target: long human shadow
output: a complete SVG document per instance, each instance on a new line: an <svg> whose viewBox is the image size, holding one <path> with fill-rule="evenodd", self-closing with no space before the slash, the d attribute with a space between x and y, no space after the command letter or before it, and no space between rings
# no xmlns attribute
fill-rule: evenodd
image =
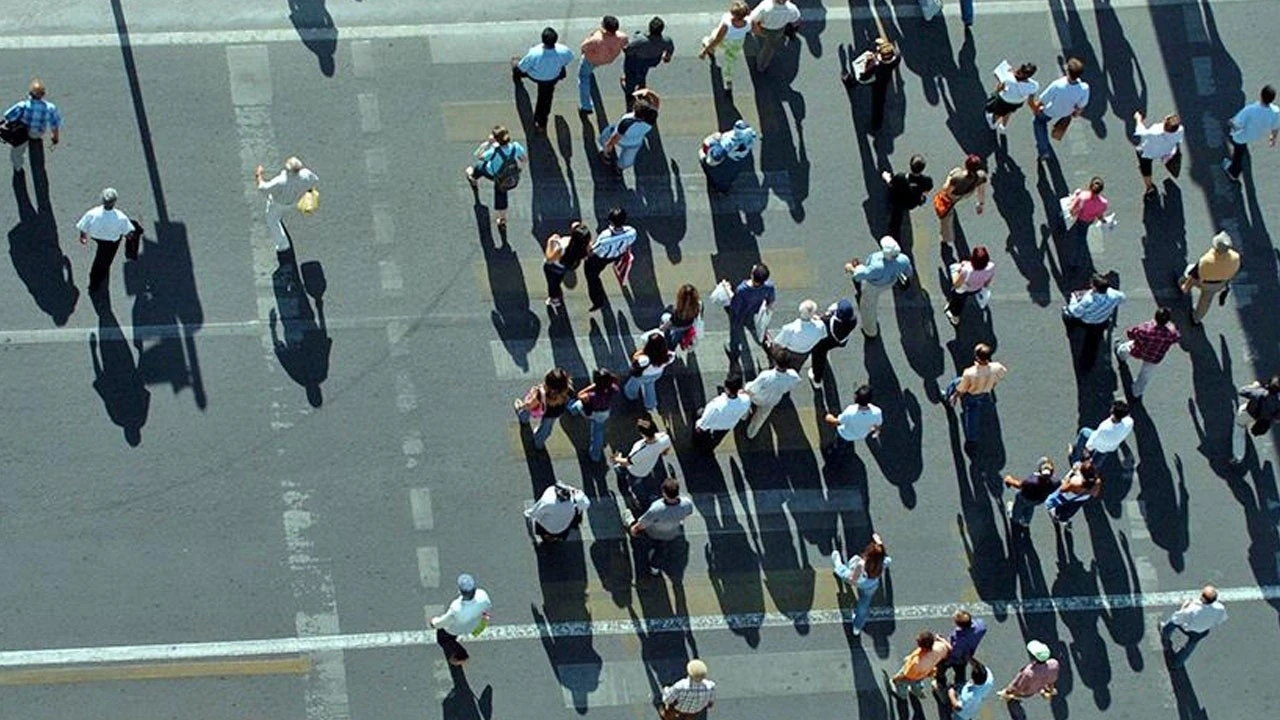
<svg viewBox="0 0 1280 720"><path fill-rule="evenodd" d="M1274 586L1280 581L1280 570L1274 560L1280 548L1280 496L1277 487L1274 464L1269 460L1259 467L1251 466L1245 475L1232 475L1227 478L1227 486L1233 496L1243 509L1250 542L1247 551L1250 566L1258 582ZM1267 603L1280 613L1280 600L1268 599Z"/></svg>
<svg viewBox="0 0 1280 720"><path fill-rule="evenodd" d="M764 187L786 201L792 218L797 223L803 222L805 215L804 202L809 195L810 164L805 143L803 127L807 112L803 95L791 87L797 73L800 52L799 43L792 42L779 49L765 74L761 74L752 62L748 68L755 86L755 98L760 126L759 154ZM796 127L793 135L792 124Z"/></svg>
<svg viewBox="0 0 1280 720"><path fill-rule="evenodd" d="M1156 425L1142 402L1132 404L1130 417L1134 420L1133 438L1138 450L1136 473L1139 485L1138 501L1143 509L1143 519L1153 542L1167 552L1171 568L1180 574L1185 568L1185 552L1190 546L1189 499L1182 459L1176 452L1173 456L1173 464L1177 474L1176 487ZM1126 386L1132 385L1127 365L1121 364L1121 374Z"/></svg>
<svg viewBox="0 0 1280 720"><path fill-rule="evenodd" d="M1177 325L1189 329L1192 309L1190 298L1180 294L1177 288L1187 261L1188 250L1182 192L1175 182L1165 180L1163 195L1145 197L1142 216L1144 234L1140 240L1143 252L1142 260L1146 282L1158 304L1176 311Z"/></svg>
<svg viewBox="0 0 1280 720"><path fill-rule="evenodd" d="M1210 720L1207 711L1201 703L1191 681L1185 666L1173 667L1168 668L1172 688L1177 706L1179 720Z"/></svg>
<svg viewBox="0 0 1280 720"><path fill-rule="evenodd" d="M635 197L636 207L630 210L644 221L636 228L665 250L669 263L678 264L682 259L680 244L687 232L687 202L679 162L668 157L663 143L660 123L646 137L646 148L639 154L635 167Z"/></svg>
<svg viewBox="0 0 1280 720"><path fill-rule="evenodd" d="M736 460L730 459L730 473L733 484L732 492L726 487L724 492L698 495L694 498L700 514L707 524L708 542L704 549L708 578L724 615L751 619L762 618L765 611L764 589L760 579L762 562L753 539L736 515L730 493L735 494L746 508L747 490L742 468ZM729 630L734 634L740 636L749 647L756 648L760 642L760 622L735 623Z"/></svg>
<svg viewBox="0 0 1280 720"><path fill-rule="evenodd" d="M1023 641L1038 640L1049 646L1053 656L1060 659L1060 674L1056 685L1059 692L1051 700L1051 709L1056 720L1064 720L1068 714L1066 700L1073 688L1073 675L1070 662L1064 662L1069 655L1067 643L1060 639L1056 616L1050 613L1028 612L1020 608L1015 613ZM1040 558L1030 537L1024 533L1011 533L1009 520L1004 517L1005 535L1008 540L1010 562L1013 566L1021 589L1020 596L1023 600L1050 597L1053 593L1045 577ZM1062 549L1061 537L1058 548L1060 561Z"/></svg>
<svg viewBox="0 0 1280 720"><path fill-rule="evenodd" d="M339 33L329 12L326 7L326 0L288 0L289 18L297 31L304 46L316 55L322 74L331 78L335 73L335 54L337 49Z"/></svg>
<svg viewBox="0 0 1280 720"><path fill-rule="evenodd" d="M1199 443L1197 449L1217 475L1226 478L1234 476L1236 472L1229 464L1231 440L1237 403L1237 390L1233 378L1232 352L1224 335L1218 334L1219 349L1215 351L1203 328L1191 327L1184 332L1180 346L1186 350L1191 360L1193 397L1188 399L1188 412L1193 422Z"/></svg>
<svg viewBox="0 0 1280 720"><path fill-rule="evenodd" d="M449 665L449 670L453 683L452 689L442 700L442 717L451 720L493 720L493 685L486 685L479 696L475 695L467 679L463 667Z"/></svg>
<svg viewBox="0 0 1280 720"><path fill-rule="evenodd" d="M944 74L945 82L941 95L942 103L948 114L947 125L957 144L967 154L977 154L985 158L995 150L995 140L983 117L974 108L982 107L987 99L988 92L982 78L986 76L985 72L980 71L976 63L976 45L971 29L965 28L955 65L949 67L950 72ZM945 23L932 23L936 25L945 38ZM950 41L947 37L947 50L950 51Z"/></svg>
<svg viewBox="0 0 1280 720"><path fill-rule="evenodd" d="M148 418L150 393L138 371L130 344L112 310L109 297L104 294L94 302L99 320L99 328L96 334L90 333L89 347L94 373L93 387L100 397L111 421L122 429L127 444L136 448L142 441L141 430Z"/></svg>
<svg viewBox="0 0 1280 720"><path fill-rule="evenodd" d="M882 343L873 341L864 344L864 365L867 371L868 383L873 389L884 416L878 443L870 448L878 466L888 482L897 488L901 502L908 509L914 508L917 501L916 483L923 474L922 439L923 418L920 403L912 392L902 388Z"/></svg>
<svg viewBox="0 0 1280 720"><path fill-rule="evenodd" d="M1127 38L1124 28L1117 13L1109 0L1094 0L1093 9L1099 39L1102 58L1102 69L1107 79L1107 100L1113 114L1124 124L1126 131L1125 136L1130 137L1135 127L1133 116L1135 111L1149 112L1155 117L1162 117L1165 113L1147 108L1148 90L1145 75L1138 58Z"/></svg>
<svg viewBox="0 0 1280 720"><path fill-rule="evenodd" d="M1028 295L1035 304L1041 307L1047 307L1051 301L1049 272L1045 266L1045 251L1038 239L1035 217L1035 202L1027 186L1027 178L1022 169L1008 152L1007 138L1002 138L994 154L995 168L990 181L994 205L1008 228L1005 247L1020 274L1025 278Z"/></svg>
<svg viewBox="0 0 1280 720"><path fill-rule="evenodd" d="M513 248L503 239L500 246L495 244L487 207L481 204L477 195L473 211L494 303L491 319L495 329L506 350L518 367L526 372L530 371L528 355L537 342L542 322L529 308L529 295L518 256Z"/></svg>
<svg viewBox="0 0 1280 720"><path fill-rule="evenodd" d="M291 249L279 254L279 265L271 277L277 306L269 315L269 328L275 353L279 362L290 378L305 389L307 400L311 407L320 407L323 403L322 385L327 378L333 341L328 333L324 313L323 297L326 286L322 268L318 260L303 264L300 273L294 253Z"/></svg>
<svg viewBox="0 0 1280 720"><path fill-rule="evenodd" d="M49 315L56 326L65 326L75 309L80 293L74 282L71 261L60 248L57 223L47 196L47 180L35 183L38 193L44 192L44 199L33 207L25 180L25 173L14 173L12 183L20 221L8 233L10 258L17 274L40 309ZM32 144L29 150L29 160L33 177L46 176L45 155L42 144Z"/></svg>
<svg viewBox="0 0 1280 720"><path fill-rule="evenodd" d="M588 695L599 686L603 660L593 646L593 638L590 632L591 616L587 601L587 570L585 554L581 541L547 543L536 553L539 581L545 595L541 610L531 604L530 610L544 650L560 684L571 694L577 714L585 715L588 710ZM587 633L573 632L557 634L557 628L571 623L576 629L587 628Z"/></svg>
<svg viewBox="0 0 1280 720"><path fill-rule="evenodd" d="M1072 640L1069 646L1069 655L1080 683L1091 691L1097 709L1104 710L1111 705L1110 686L1112 671L1107 647L1097 627L1102 614L1097 608L1073 608L1071 612L1059 611L1059 618L1071 633ZM1074 597L1099 595L1098 570L1096 563L1087 568L1075 554L1073 533L1063 531L1055 525L1057 564L1057 575L1052 586L1053 597ZM1069 663L1059 660L1064 668Z"/></svg>
<svg viewBox="0 0 1280 720"><path fill-rule="evenodd" d="M1107 137L1105 119L1107 100L1110 96L1107 74L1089 38L1077 8L1077 0L1049 0L1050 12L1058 36L1062 62L1073 56L1084 62L1083 81L1090 85L1090 100L1081 116L1088 121L1098 139ZM1048 83L1047 77L1041 85Z"/></svg>
<svg viewBox="0 0 1280 720"><path fill-rule="evenodd" d="M165 332L166 338L149 338L135 333L134 343L139 352L138 369L147 383L168 382L175 393L190 386L196 406L202 410L208 405L194 336L203 325L203 311L197 290L189 240L185 224L170 217L136 63L121 0L111 0L111 4L150 184L157 215L154 240L143 239L136 270L137 276L133 325L138 328L140 314L155 324L173 328L177 333Z"/></svg>
<svg viewBox="0 0 1280 720"><path fill-rule="evenodd" d="M1091 503L1082 510L1088 526L1098 578L1102 592L1110 596L1123 596L1142 597L1142 589L1135 562L1130 550L1128 540L1123 532L1112 533L1108 516L1097 503ZM1145 632L1144 607L1140 601L1130 606L1110 607L1103 611L1101 618L1113 640L1124 648L1129 668L1135 672L1142 672L1144 660L1140 644Z"/></svg>
<svg viewBox="0 0 1280 720"><path fill-rule="evenodd" d="M533 122L533 104L523 81L514 81L514 94L517 111L521 122L527 150L527 177L522 183L528 183L531 189L530 211L532 218L530 233L540 247L552 232L567 232L568 221L577 219L580 212L575 195L571 193L557 153L557 146L571 150L567 122L563 122L560 116L555 116L554 123L557 137L554 143L550 135L536 131Z"/></svg>

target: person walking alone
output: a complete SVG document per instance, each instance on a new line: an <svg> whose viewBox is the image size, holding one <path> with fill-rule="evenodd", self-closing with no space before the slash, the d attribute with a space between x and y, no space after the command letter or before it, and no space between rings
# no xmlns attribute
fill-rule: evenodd
<svg viewBox="0 0 1280 720"><path fill-rule="evenodd" d="M431 618L429 624L436 632L436 642L441 648L450 664L454 666L463 666L469 658L469 653L458 640L460 636L477 635L488 625L492 603L486 591L478 587L474 578L470 574L464 573L458 576L457 583L459 594L450 604L444 614Z"/></svg>
<svg viewBox="0 0 1280 720"><path fill-rule="evenodd" d="M1140 172L1144 183L1145 195L1149 197L1156 195L1157 191L1152 179L1154 161L1159 160L1173 179L1180 175L1181 157L1179 146L1185 135L1180 118L1177 114L1167 115L1160 124L1145 125L1145 115L1138 110L1134 114L1135 125L1135 137L1139 138L1137 153Z"/></svg>
<svg viewBox="0 0 1280 720"><path fill-rule="evenodd" d="M746 416L752 409L752 399L744 390L741 375L730 374L726 379L720 393L705 405L694 425L692 436L692 443L695 449L705 454L711 454L718 445Z"/></svg>
<svg viewBox="0 0 1280 720"><path fill-rule="evenodd" d="M1005 475L1003 479L1004 486L1015 489L1014 497L1005 503L1006 515L1011 523L1011 528L1015 530L1020 529L1024 531L1029 527L1036 507L1044 503L1052 492L1059 487L1054 475L1055 467L1051 459L1047 457L1042 457L1038 461L1036 471L1022 479L1011 475Z"/></svg>
<svg viewBox="0 0 1280 720"><path fill-rule="evenodd" d="M708 668L702 660L694 659L686 664L686 677L662 689L662 705L660 709L660 720L694 720L715 704L715 683L707 678Z"/></svg>
<svg viewBox="0 0 1280 720"><path fill-rule="evenodd" d="M726 92L732 94L734 77L739 58L742 54L745 38L751 31L751 25L747 19L750 13L750 7L741 0L734 0L729 9L722 17L712 34L702 39L702 49L698 55L699 59L714 58L717 49L723 49L723 62L721 66L723 83Z"/></svg>
<svg viewBox="0 0 1280 720"><path fill-rule="evenodd" d="M647 77L650 70L663 63L669 63L674 53L675 45L668 37L664 36L665 24L661 17L655 16L648 23L647 34L641 35L636 32L624 50L623 74L620 79L627 111L631 111L635 100L635 91L641 88L647 87Z"/></svg>
<svg viewBox="0 0 1280 720"><path fill-rule="evenodd" d="M573 61L573 52L566 46L558 42L558 33L554 28L546 27L542 31L540 44L532 46L523 57L512 61L513 82L519 83L524 77L533 80L537 87L533 121L534 131L541 134L546 132L547 122L550 114L556 84L567 76L566 67Z"/></svg>
<svg viewBox="0 0 1280 720"><path fill-rule="evenodd" d="M778 362L775 366L761 372L745 386L744 390L750 397L752 406L751 415L746 431L747 438L754 439L775 407L786 397L799 381L799 373L784 362Z"/></svg>
<svg viewBox="0 0 1280 720"><path fill-rule="evenodd" d="M622 53L629 41L628 34L619 30L619 21L615 16L606 15L602 18L601 25L583 40L579 48L581 55L577 81L579 93L579 113L590 114L595 110L592 94L594 81L594 69L612 64Z"/></svg>
<svg viewBox="0 0 1280 720"><path fill-rule="evenodd" d="M1023 700L1039 695L1049 701L1057 694L1056 683L1059 673L1059 662L1051 657L1050 647L1036 639L1027 643L1026 649L1031 659L997 695L1008 703L1019 703Z"/></svg>
<svg viewBox="0 0 1280 720"><path fill-rule="evenodd" d="M1132 382L1130 395L1136 400L1141 398L1157 366L1162 363L1170 348L1180 342L1181 334L1171 321L1171 311L1167 308L1161 307L1156 310L1153 319L1127 329L1125 333L1127 340L1116 342L1115 353L1121 364L1130 358L1140 361L1140 367L1137 375Z"/></svg>
<svg viewBox="0 0 1280 720"><path fill-rule="evenodd" d="M963 371L960 376L952 380L947 389L946 400L953 405L959 403L963 410L963 426L967 445L979 441L982 425L986 414L995 402L994 391L999 382L1006 376L1008 369L1001 363L992 360L993 349L985 343L978 343L974 349L974 364Z"/></svg>
<svg viewBox="0 0 1280 720"><path fill-rule="evenodd" d="M839 580L856 588L857 602L851 613L850 621L852 634L856 637L860 635L869 618L871 605L876 591L880 586L885 569L891 564L892 558L887 555L885 546L879 534L873 532L870 541L861 554L852 556L846 563L838 549L832 552L833 573Z"/></svg>
<svg viewBox="0 0 1280 720"><path fill-rule="evenodd" d="M1033 99L1030 103L1033 113L1033 131L1039 162L1046 162L1054 156L1050 141L1049 123L1053 123L1052 136L1059 140L1063 137L1073 117L1080 116L1090 100L1090 86L1082 80L1084 62L1077 58L1071 58L1065 63L1064 75L1050 83L1041 93L1038 100Z"/></svg>
<svg viewBox="0 0 1280 720"><path fill-rule="evenodd" d="M591 305L589 312L600 310L609 302L600 275L606 267L627 261L631 247L637 238L637 231L627 224L627 212L619 207L609 209L607 227L599 232L585 261L584 268Z"/></svg>
<svg viewBox="0 0 1280 720"><path fill-rule="evenodd" d="M36 162L43 168L43 139L47 133L52 146L56 146L60 141L60 131L62 123L61 113L55 104L45 100L46 88L40 79L36 78L31 81L26 98L10 106L4 113L4 120L10 123L20 123L25 126L25 130L20 130L15 138L6 141L11 143L10 156L14 174L19 175L24 173L25 158L30 148L34 173Z"/></svg>
<svg viewBox="0 0 1280 720"><path fill-rule="evenodd" d="M1080 366L1085 369L1092 367L1102 340L1112 326L1119 307L1127 298L1124 293L1112 287L1108 277L1095 273L1091 279L1089 289L1074 291L1063 311L1064 322L1070 327L1075 326L1083 327L1085 333L1080 352Z"/></svg>
<svg viewBox="0 0 1280 720"><path fill-rule="evenodd" d="M807 374L810 384L816 389L821 388L828 370L828 353L833 349L846 346L849 338L858 325L858 318L853 304L850 300L843 298L830 306L826 312L819 318L826 329L826 334L811 350L812 365Z"/></svg>
<svg viewBox="0 0 1280 720"><path fill-rule="evenodd" d="M1269 432L1273 423L1280 420L1280 375L1275 375L1264 385L1256 381L1239 389L1238 395L1245 400L1240 404L1235 417L1232 440L1232 465L1238 466L1243 463L1247 449L1246 435L1261 436Z"/></svg>
<svg viewBox="0 0 1280 720"><path fill-rule="evenodd" d="M880 250L869 255L865 262L855 258L845 265L844 269L855 286L861 320L862 333L870 339L879 335L878 317L879 295L896 284L905 285L914 272L910 259L901 253L901 247L895 239L886 235L879 240Z"/></svg>
<svg viewBox="0 0 1280 720"><path fill-rule="evenodd" d="M1277 94L1274 86L1266 85L1260 91L1259 102L1248 105L1241 109L1229 122L1229 144L1231 151L1230 156L1222 161L1223 170L1232 181L1239 182L1243 171L1243 165L1248 153L1248 144L1266 138L1270 147L1275 147L1280 133L1280 108L1275 103Z"/></svg>
<svg viewBox="0 0 1280 720"><path fill-rule="evenodd" d="M533 525L535 547L541 547L549 542L566 540L572 529L580 525L584 513L590 506L590 501L581 490L561 483L556 483L546 489L533 506L525 511L524 515Z"/></svg>
<svg viewBox="0 0 1280 720"><path fill-rule="evenodd" d="M1219 601L1217 588L1212 585L1204 585L1199 596L1187 600L1159 627L1162 644L1170 656L1170 667L1181 668L1203 638L1228 619L1228 614L1223 604ZM1177 653L1172 652L1172 635L1175 630L1180 631L1187 639L1182 648Z"/></svg>
<svg viewBox="0 0 1280 720"><path fill-rule="evenodd" d="M118 251L120 242L125 236L134 231L134 224L127 215L116 208L118 193L114 188L105 188L101 194L101 204L92 208L85 213L76 224L79 234L79 242L85 246L91 238L95 242L96 249L88 280L88 292L94 295L108 283L111 265Z"/></svg>
<svg viewBox="0 0 1280 720"><path fill-rule="evenodd" d="M1241 268L1241 257L1239 252L1233 249L1233 244L1229 234L1224 231L1216 234L1212 239L1212 247L1194 263L1188 266L1179 284L1182 294L1189 294L1193 288L1199 288L1199 294L1191 320L1192 324L1197 326L1201 325L1211 306L1213 296L1218 295L1219 305L1225 304L1229 289L1229 284Z"/></svg>
<svg viewBox="0 0 1280 720"><path fill-rule="evenodd" d="M1068 197L1059 201L1063 212L1063 220L1066 230L1064 234L1062 265L1069 270L1074 270L1085 266L1089 254L1087 240L1087 236L1090 226L1099 221L1106 221L1109 210L1109 200L1102 194L1105 187L1103 179L1095 176L1090 181L1087 187L1074 190Z"/></svg>
<svg viewBox="0 0 1280 720"><path fill-rule="evenodd" d="M257 190L268 195L264 216L269 231L273 239L277 253L286 252L292 248L291 239L284 224L285 216L300 216L299 203L307 193L317 193L318 176L304 165L299 158L293 156L286 159L283 169L269 180L266 180L263 165L258 165L255 169L255 182Z"/></svg>
<svg viewBox="0 0 1280 720"><path fill-rule="evenodd" d="M987 247L980 245L974 247L968 258L955 265L951 278L951 286L945 313L948 320L953 326L959 326L961 315L970 296L977 296L979 307L985 310L988 300L983 300L984 294L989 299L990 292L989 288L995 277L995 263L991 260Z"/></svg>
<svg viewBox="0 0 1280 720"><path fill-rule="evenodd" d="M752 32L762 40L756 61L757 70L762 73L766 71L779 46L785 41L790 28L801 20L801 12L791 0L761 0L748 17Z"/></svg>
<svg viewBox="0 0 1280 720"><path fill-rule="evenodd" d="M1130 414L1129 404L1122 400L1115 400L1112 404L1109 416L1095 428L1081 427L1074 442L1067 449L1070 461L1074 463L1087 457L1091 459L1096 470L1100 473L1108 466L1122 444L1132 432L1134 421Z"/></svg>
<svg viewBox="0 0 1280 720"><path fill-rule="evenodd" d="M645 512L630 525L629 533L633 537L639 537L642 533L650 546L640 554L640 563L650 576L656 577L661 574L661 564L665 559L671 542L680 538L683 533L683 522L693 513L694 505L689 497L681 495L679 483L675 478L667 478L661 485L661 498L654 500Z"/></svg>
<svg viewBox="0 0 1280 720"><path fill-rule="evenodd" d="M985 210L985 188L989 177L983 166L982 158L974 153L966 156L963 167L953 168L946 177L942 187L934 196L934 208L939 221L941 243L948 245L955 241L956 205L962 200L976 193L977 200L975 211L980 216Z"/></svg>
<svg viewBox="0 0 1280 720"><path fill-rule="evenodd" d="M837 416L829 412L824 415L824 422L835 429L835 440L826 450L833 453L846 449L853 450L856 442L865 439L878 439L883 420L883 411L871 402L872 398L871 388L864 384L855 389L853 402Z"/></svg>
<svg viewBox="0 0 1280 720"><path fill-rule="evenodd" d="M473 164L464 169L464 175L475 193L478 189L478 178L485 178L493 181L494 191L493 208L496 214L496 223L500 231L505 230L508 212L508 192L518 185L523 165L527 160L527 154L523 145L511 139L509 131L504 126L496 125L492 130L488 138L477 147L473 154L475 160Z"/></svg>

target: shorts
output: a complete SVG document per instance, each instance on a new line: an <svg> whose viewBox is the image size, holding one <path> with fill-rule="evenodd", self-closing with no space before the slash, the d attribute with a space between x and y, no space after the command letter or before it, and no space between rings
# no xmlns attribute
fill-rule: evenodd
<svg viewBox="0 0 1280 720"><path fill-rule="evenodd" d="M499 188L495 181L494 188L494 195L493 210L506 210L508 207L508 192ZM487 164L483 159L473 164L472 169L473 178L478 179L484 178L493 181L494 179L487 169Z"/></svg>
<svg viewBox="0 0 1280 720"><path fill-rule="evenodd" d="M1004 100L997 94L992 94L987 101L984 110L998 117L1011 114L1022 107L1023 103L1010 103Z"/></svg>
<svg viewBox="0 0 1280 720"><path fill-rule="evenodd" d="M1140 151L1136 153L1141 175L1144 177L1150 177L1153 173L1153 159L1149 158L1143 157Z"/></svg>

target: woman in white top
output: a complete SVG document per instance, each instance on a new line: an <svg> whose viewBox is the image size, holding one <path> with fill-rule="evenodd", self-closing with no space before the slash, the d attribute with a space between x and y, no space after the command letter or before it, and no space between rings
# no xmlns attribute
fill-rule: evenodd
<svg viewBox="0 0 1280 720"><path fill-rule="evenodd" d="M1158 160L1165 166L1171 177L1176 178L1180 174L1181 158L1179 147L1185 132L1177 114L1167 115L1161 124L1146 125L1143 113L1139 111L1134 114L1136 124L1134 136L1140 139L1137 153L1140 171L1145 185L1145 195L1151 195L1157 192L1152 180L1154 160Z"/></svg>
<svg viewBox="0 0 1280 720"><path fill-rule="evenodd" d="M304 194L316 188L318 181L317 175L305 167L300 159L295 156L287 159L281 172L269 180L265 180L263 165L258 165L255 170L256 189L267 194L265 220L274 240L276 251L281 252L289 250L291 246L289 237L283 223L283 218L286 213L296 213L298 203Z"/></svg>
<svg viewBox="0 0 1280 720"><path fill-rule="evenodd" d="M739 57L742 53L744 42L751 29L747 18L750 13L748 5L740 0L736 0L731 5L728 12L723 15L719 24L712 34L702 39L702 49L698 57L704 59L713 55L718 47L722 47L724 51L724 63L722 69L725 92L733 92L733 78Z"/></svg>
<svg viewBox="0 0 1280 720"><path fill-rule="evenodd" d="M644 334L644 346L633 354L628 379L624 387L624 393L628 399L634 400L642 396L645 409L653 413L657 407L656 383L661 377L666 367L676 360L670 350L663 331L655 329Z"/></svg>
<svg viewBox="0 0 1280 720"><path fill-rule="evenodd" d="M985 116L989 127L998 133L1005 134L1010 116L1039 90L1039 83L1032 78L1038 67L1033 63L1024 63L1014 71L1006 59L992 71L997 80L997 84L985 107Z"/></svg>
<svg viewBox="0 0 1280 720"><path fill-rule="evenodd" d="M988 250L983 246L979 245L974 247L968 258L954 266L951 291L945 313L950 323L954 326L959 324L961 314L969 297L988 289L994 278L995 264L990 258Z"/></svg>

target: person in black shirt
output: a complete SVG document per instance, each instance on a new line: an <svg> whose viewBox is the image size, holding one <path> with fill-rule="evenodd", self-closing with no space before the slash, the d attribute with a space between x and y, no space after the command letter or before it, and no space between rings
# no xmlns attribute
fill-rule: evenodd
<svg viewBox="0 0 1280 720"><path fill-rule="evenodd" d="M654 16L649 22L647 35L634 34L631 41L624 49L623 75L620 82L624 93L627 111L631 110L635 100L634 94L637 89L647 86L647 75L650 70L660 64L669 62L674 52L674 42L663 36L665 24L662 18Z"/></svg>
<svg viewBox="0 0 1280 720"><path fill-rule="evenodd" d="M881 35L876 41L874 48L866 51L852 61L851 68L842 70L841 77L842 81L847 88L852 88L857 84L872 84L870 132L877 133L881 129L889 85L901 60L901 55L893 43Z"/></svg>
<svg viewBox="0 0 1280 720"><path fill-rule="evenodd" d="M1038 463L1036 472L1022 479L1007 474L1003 480L1005 486L1016 489L1014 499L1006 502L1006 512L1012 528L1026 530L1029 526L1036 507L1043 503L1058 486L1058 482L1054 476L1054 464L1048 457L1041 457Z"/></svg>
<svg viewBox="0 0 1280 720"><path fill-rule="evenodd" d="M933 187L933 178L923 174L927 164L923 155L916 154L910 158L908 174L900 173L894 174L889 171L883 171L882 176L888 187L888 198L890 209L890 220L888 234L896 238L900 237L901 225L905 216L912 210L925 204Z"/></svg>

